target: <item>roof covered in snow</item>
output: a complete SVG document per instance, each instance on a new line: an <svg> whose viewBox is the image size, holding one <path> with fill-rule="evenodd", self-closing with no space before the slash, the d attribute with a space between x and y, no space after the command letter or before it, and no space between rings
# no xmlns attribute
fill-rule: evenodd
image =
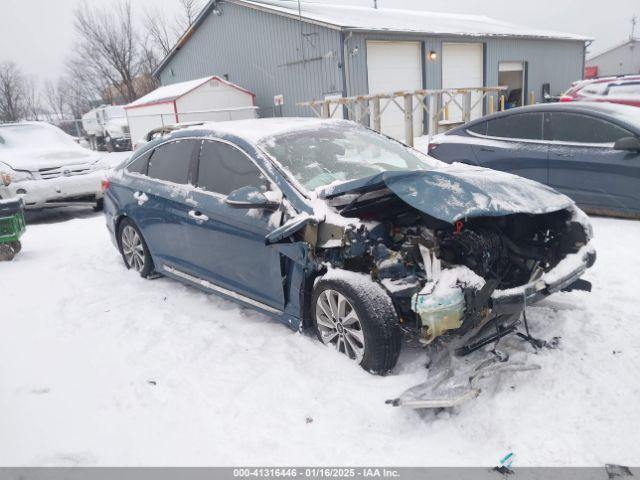
<svg viewBox="0 0 640 480"><path fill-rule="evenodd" d="M302 1L298 2L290 0L224 0L230 3L244 6L313 23L340 30L400 32L420 33L430 35L452 35L485 37L492 36L588 41L593 39L583 36L570 33L542 30L501 21L481 15L444 13L415 10L384 8L375 9L370 7L330 4ZM154 71L155 76L167 65L169 61L191 37L193 33L216 7L216 0L210 0L193 23Z"/></svg>
<svg viewBox="0 0 640 480"><path fill-rule="evenodd" d="M481 15L444 13L419 10L384 8L375 9L371 7L330 4L300 1L300 11L297 2L286 0L231 0L232 3L244 4L284 14L349 30L404 32L473 36L509 36L574 40L589 40L583 36L567 33L535 29L527 26L512 24Z"/></svg>
<svg viewBox="0 0 640 480"><path fill-rule="evenodd" d="M250 95L254 95L253 93L237 85L227 81L217 76L209 76L201 78L160 87L144 96L125 106L125 109L133 108L161 103L166 103L174 101L205 84L209 81L214 79L237 89L245 92Z"/></svg>

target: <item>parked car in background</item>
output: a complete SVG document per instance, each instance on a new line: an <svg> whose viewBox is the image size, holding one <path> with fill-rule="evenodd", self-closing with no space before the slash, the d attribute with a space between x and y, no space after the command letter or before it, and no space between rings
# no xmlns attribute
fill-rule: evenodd
<svg viewBox="0 0 640 480"><path fill-rule="evenodd" d="M627 76L610 77L579 81L574 83L569 90L562 95L559 100L561 102L571 102L576 101L617 103L636 107L640 107L640 75L631 75Z"/></svg>
<svg viewBox="0 0 640 480"><path fill-rule="evenodd" d="M92 150L123 151L131 150L131 139L126 111L122 106L102 106L91 110L82 116L82 125L87 135L87 140Z"/></svg>
<svg viewBox="0 0 640 480"><path fill-rule="evenodd" d="M78 145L74 139L55 126L42 122L21 122L23 123L0 124L0 199L22 197L27 209L35 209L65 206L87 206L100 207L102 201L101 182L108 167L100 155Z"/></svg>
<svg viewBox="0 0 640 480"><path fill-rule="evenodd" d="M104 196L107 226L126 266L146 278L157 273L227 297L272 316L295 329L313 328L319 340L373 373L382 373L394 367L399 354L402 330L426 344L441 336L458 337L493 322L487 331L499 337L513 331L524 307L575 282L595 260L588 219L567 197L542 184L500 172L465 165L449 166L350 121L281 118L214 123L178 130L143 147L109 177ZM464 353L481 347L475 341L462 347Z"/></svg>
<svg viewBox="0 0 640 480"><path fill-rule="evenodd" d="M434 138L429 146L429 154L448 163L459 162L508 172L543 183L569 196L582 208L589 212L620 216L640 217L640 108L613 104L577 102L533 105L489 115L456 128Z"/></svg>

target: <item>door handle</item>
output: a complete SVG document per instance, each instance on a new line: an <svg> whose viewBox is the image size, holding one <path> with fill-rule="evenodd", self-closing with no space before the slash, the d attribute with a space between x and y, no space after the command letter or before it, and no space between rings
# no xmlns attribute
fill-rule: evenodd
<svg viewBox="0 0 640 480"><path fill-rule="evenodd" d="M191 209L188 213L189 217L199 222L203 222L209 220L209 217L205 215L198 211L192 210Z"/></svg>
<svg viewBox="0 0 640 480"><path fill-rule="evenodd" d="M486 147L482 147L481 146L480 151L485 152L495 152L495 150L491 148Z"/></svg>
<svg viewBox="0 0 640 480"><path fill-rule="evenodd" d="M144 192L135 191L133 195L134 199L136 199L138 203L141 207L144 203L148 201L148 198Z"/></svg>

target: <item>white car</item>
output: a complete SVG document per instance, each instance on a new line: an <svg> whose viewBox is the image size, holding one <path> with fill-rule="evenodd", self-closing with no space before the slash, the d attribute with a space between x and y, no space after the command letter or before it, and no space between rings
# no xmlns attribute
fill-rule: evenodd
<svg viewBox="0 0 640 480"><path fill-rule="evenodd" d="M65 206L88 206L101 207L102 201L101 184L108 166L101 155L79 146L74 139L55 126L42 122L22 122L9 124L0 124L0 199L22 197L27 209L36 209Z"/></svg>

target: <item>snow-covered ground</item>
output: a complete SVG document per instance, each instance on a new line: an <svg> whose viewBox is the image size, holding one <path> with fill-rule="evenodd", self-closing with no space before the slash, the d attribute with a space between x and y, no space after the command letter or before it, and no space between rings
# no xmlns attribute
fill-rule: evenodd
<svg viewBox="0 0 640 480"><path fill-rule="evenodd" d="M383 402L424 379L423 357L418 351L406 351L392 376L378 377L368 374L310 337L297 334L260 314L168 279L144 280L126 269L109 239L102 216L82 210L34 215L23 239L24 249L13 262L0 265L0 465L232 465L236 464L451 465L494 465L508 452L516 453L515 467L529 465L568 465L639 464L640 386L640 315L638 311L640 222L606 219L594 219L599 260L586 277L594 283L594 293L563 293L528 311L533 334L545 338L561 336L559 348L529 355L543 370L503 375L473 401L452 411L421 413L390 407ZM531 351L530 346L512 338L512 344Z"/></svg>

